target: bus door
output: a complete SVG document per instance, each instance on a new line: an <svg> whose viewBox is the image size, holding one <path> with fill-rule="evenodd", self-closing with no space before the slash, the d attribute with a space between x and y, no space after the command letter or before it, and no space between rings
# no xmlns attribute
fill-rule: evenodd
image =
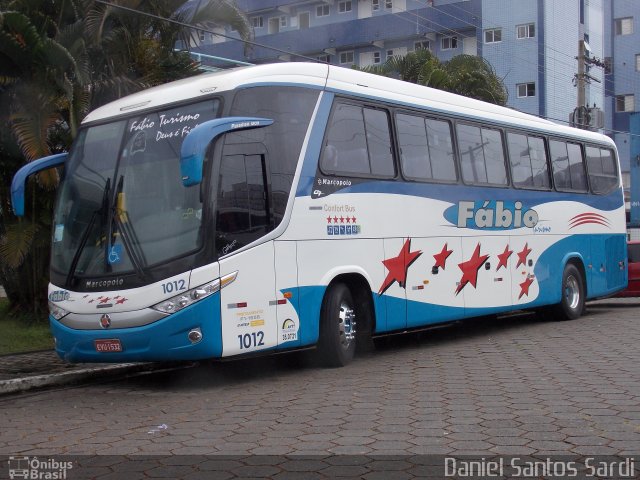
<svg viewBox="0 0 640 480"><path fill-rule="evenodd" d="M459 279L456 287L456 291L464 294L465 316L476 316L509 309L512 303L511 276L508 262L513 261L515 247L511 245L510 236L475 236L462 239L462 260L458 267Z"/></svg>
<svg viewBox="0 0 640 480"><path fill-rule="evenodd" d="M268 241L237 253L239 249L257 241L273 229L273 220L266 148L260 143L225 145L219 166L215 220L216 224L215 241L219 258L221 277L237 273L234 281L221 289L221 310L223 356L243 354L275 347L278 342L276 289L275 278L275 250L273 241Z"/></svg>
<svg viewBox="0 0 640 480"><path fill-rule="evenodd" d="M464 313L464 291L458 291L457 286L461 276L459 265L463 260L461 239L457 237L435 237L431 238L412 238L411 251L421 252L415 266L409 269L407 277L407 306L408 326L412 327L451 320L462 317Z"/></svg>

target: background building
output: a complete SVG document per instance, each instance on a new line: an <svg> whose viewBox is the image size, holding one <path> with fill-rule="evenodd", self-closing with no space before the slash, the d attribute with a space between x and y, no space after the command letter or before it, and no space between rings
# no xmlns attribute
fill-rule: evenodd
<svg viewBox="0 0 640 480"><path fill-rule="evenodd" d="M635 99L639 95L640 53L640 26L635 25L640 5L636 0L237 0L238 5L247 14L254 29L255 41L276 48L281 52L255 46L245 49L242 43L202 33L198 44L191 49L196 52L255 63L279 61L305 61L296 54L346 67L382 64L392 55L401 55L419 48L428 48L440 59L445 61L459 54L479 55L488 60L505 83L509 94L508 107L561 122L567 122L578 105L580 41L584 41L584 106L605 110L603 124L599 125L597 115L592 115L594 127L605 127L619 146L623 170L629 172L629 114L637 110ZM236 35L232 30L215 30L230 36ZM215 66L217 62L203 58L203 62ZM605 75L605 63L612 69Z"/></svg>
<svg viewBox="0 0 640 480"><path fill-rule="evenodd" d="M619 150L624 171L629 171L631 166L630 151L630 117L639 112L638 101L640 94L640 26L638 22L640 17L640 2L631 0L604 0L605 32L605 54L607 58L607 63L610 67L606 79L605 123L607 131L615 140Z"/></svg>

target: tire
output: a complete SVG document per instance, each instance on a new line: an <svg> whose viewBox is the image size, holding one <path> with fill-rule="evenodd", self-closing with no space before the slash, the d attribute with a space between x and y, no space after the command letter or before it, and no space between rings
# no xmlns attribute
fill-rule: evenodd
<svg viewBox="0 0 640 480"><path fill-rule="evenodd" d="M556 313L560 320L572 320L580 317L583 313L585 306L585 290L583 276L577 267L573 264L567 264L563 272L562 283L561 301L556 309Z"/></svg>
<svg viewBox="0 0 640 480"><path fill-rule="evenodd" d="M321 360L324 365L330 367L341 367L350 363L354 356L356 348L356 317L355 304L351 293L348 287L340 282L329 287L324 297L320 314L320 336L318 346Z"/></svg>

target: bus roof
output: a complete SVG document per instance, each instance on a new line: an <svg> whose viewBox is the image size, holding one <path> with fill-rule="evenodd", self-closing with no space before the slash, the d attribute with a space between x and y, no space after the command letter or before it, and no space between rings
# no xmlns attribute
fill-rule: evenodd
<svg viewBox="0 0 640 480"><path fill-rule="evenodd" d="M447 92L365 72L320 63L287 62L234 68L213 73L207 73L155 87L119 99L93 111L84 119L83 123L98 121L159 107L209 96L215 92L222 92L245 86L284 84L309 86L335 92L382 100L401 105L425 107L432 111L501 124L510 125L589 140L608 143L613 147L614 143L609 137L595 132L573 128L515 110Z"/></svg>

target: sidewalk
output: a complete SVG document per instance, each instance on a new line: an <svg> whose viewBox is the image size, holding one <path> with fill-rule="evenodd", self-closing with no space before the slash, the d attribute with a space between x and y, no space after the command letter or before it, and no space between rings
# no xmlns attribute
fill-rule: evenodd
<svg viewBox="0 0 640 480"><path fill-rule="evenodd" d="M84 381L157 369L167 367L159 363L89 364L71 364L63 362L53 350L41 351L0 356L0 395L55 385L64 385Z"/></svg>

